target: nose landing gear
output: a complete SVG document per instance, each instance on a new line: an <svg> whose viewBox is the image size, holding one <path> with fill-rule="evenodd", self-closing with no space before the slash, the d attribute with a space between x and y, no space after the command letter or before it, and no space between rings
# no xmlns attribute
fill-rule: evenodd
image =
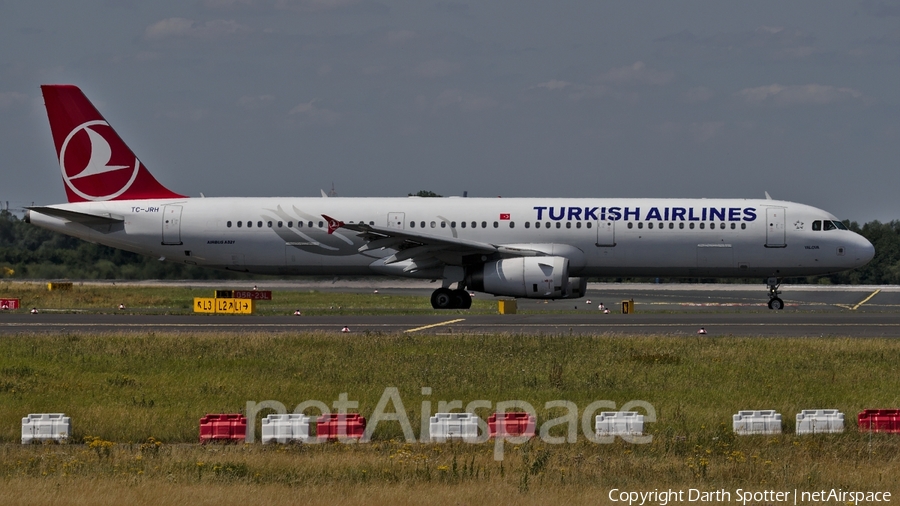
<svg viewBox="0 0 900 506"><path fill-rule="evenodd" d="M782 293L778 289L780 286L780 281L775 277L771 277L766 280L769 299L768 306L771 309L776 310L780 310L784 308L784 303L782 299L777 296Z"/></svg>

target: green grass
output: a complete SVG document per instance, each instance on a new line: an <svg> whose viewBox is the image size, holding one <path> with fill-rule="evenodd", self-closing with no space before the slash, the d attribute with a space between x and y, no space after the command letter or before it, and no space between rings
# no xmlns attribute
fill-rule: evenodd
<svg viewBox="0 0 900 506"><path fill-rule="evenodd" d="M900 406L900 377L892 373L900 348L895 340L631 337L502 335L455 336L362 334L346 335L323 333L294 335L252 333L228 334L27 335L2 339L0 348L0 441L17 441L19 417L30 412L65 412L74 418L77 436L92 435L119 442L140 441L153 436L168 442L196 441L196 421L207 412L240 412L248 401L278 400L290 408L311 398L331 404L342 391L360 403L359 412L371 413L386 387L398 387L414 427L418 427L421 401L431 401L435 411L439 401L487 399L495 402L517 399L533 403L542 419L555 416L542 407L549 400L564 399L583 407L595 400L612 400L618 405L637 398L655 405L660 420L650 428L656 432L687 431L727 421L738 409L776 409L784 415L787 431L793 431L793 415L801 409L839 408L851 417L862 409ZM400 437L399 427L384 426L380 439ZM421 387L432 387L431 396L422 396Z"/></svg>
<svg viewBox="0 0 900 506"><path fill-rule="evenodd" d="M651 489L668 487L817 489L834 487L899 491L900 435L858 433L854 419L865 408L896 408L900 403L900 378L895 373L900 347L894 339L797 339L606 336L309 334L253 334L21 335L0 339L0 443L0 490L0 501L10 502L29 489L52 489L43 484L52 483L67 497L91 493L87 483L103 483L121 501L176 502L187 493L231 501L245 494L274 500L287 489L314 491L359 503L367 502L359 491L409 504L424 494L430 503L479 502L478 490L494 489L500 501L602 503L609 488ZM536 440L524 445L507 445L503 463L493 460L493 445L406 443L397 422L381 423L372 443L283 446L196 446L198 431L198 419L206 413L240 412L248 401L277 400L291 410L300 402L315 399L330 405L343 392L360 403L358 411L369 416L387 386L397 387L414 430L418 434L422 401L430 401L434 413L440 401L523 400L537 407L539 424L564 413L543 407L548 400L568 400L582 409L595 400L611 400L617 407L636 398L654 405L658 420L646 426L653 439L651 444L593 444L580 435L575 443L552 445ZM64 412L73 419L73 441L95 444L19 446L21 416L35 412ZM731 433L731 415L741 409L775 409L784 416L784 435L737 437ZM847 415L847 432L839 435L795 436L793 418L801 409L838 408ZM162 442L157 451L146 444L150 436ZM32 498L61 499L49 491ZM433 388L429 397L420 392L425 386ZM477 411L486 418L492 409Z"/></svg>
<svg viewBox="0 0 900 506"><path fill-rule="evenodd" d="M70 291L48 291L46 283L30 282L0 282L0 298L20 298L21 312L37 306L40 310L79 311L98 313L189 314L193 312L193 298L198 297L213 297L216 289L210 288L120 286L75 285ZM258 301L255 305L255 314L266 315L281 314L292 314L294 310L300 309L304 315L355 314L448 314L432 308L428 297L365 293L351 293L311 290L299 291L283 291L273 292L273 301ZM496 314L497 302L493 297L473 300L472 309L465 311L469 314ZM125 311L118 311L119 303L127 306Z"/></svg>

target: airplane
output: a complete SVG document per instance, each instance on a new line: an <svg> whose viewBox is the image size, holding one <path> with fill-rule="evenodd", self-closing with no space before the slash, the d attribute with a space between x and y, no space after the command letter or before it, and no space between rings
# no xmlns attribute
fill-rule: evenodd
<svg viewBox="0 0 900 506"><path fill-rule="evenodd" d="M874 257L874 246L826 211L798 203L767 199L545 198L353 198L331 197L297 198L188 197L168 189L156 180L77 86L71 85L42 85L42 90L68 203L28 207L25 220L31 224L101 244L173 262L258 274L354 276L384 275L442 281L430 298L435 309L467 309L472 305L470 291L515 298L560 299L584 297L589 277L760 277L766 280L770 309L784 309L779 288L782 278L828 274L863 266Z"/></svg>

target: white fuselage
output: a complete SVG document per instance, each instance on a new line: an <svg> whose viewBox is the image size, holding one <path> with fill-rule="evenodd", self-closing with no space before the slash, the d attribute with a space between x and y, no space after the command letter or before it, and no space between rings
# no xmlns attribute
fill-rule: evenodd
<svg viewBox="0 0 900 506"><path fill-rule="evenodd" d="M856 233L831 226L837 218L819 209L787 201L720 199L678 199L412 198L196 198L73 203L50 206L59 209L120 218L120 223L90 226L37 212L29 213L33 224L98 243L182 263L254 273L292 275L355 275L390 274L435 278L434 272L423 271L406 274L400 269L392 270L379 261L397 252L391 249L358 250L366 243L355 232L341 228L329 235L325 214L348 223L363 223L431 236L530 249L568 258L571 276L629 277L634 276L698 277L802 276L826 274L862 266L873 257L873 245ZM478 263L479 259L446 259L448 264Z"/></svg>

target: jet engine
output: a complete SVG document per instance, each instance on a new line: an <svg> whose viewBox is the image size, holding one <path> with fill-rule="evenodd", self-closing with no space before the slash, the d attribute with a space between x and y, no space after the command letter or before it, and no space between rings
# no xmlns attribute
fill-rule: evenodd
<svg viewBox="0 0 900 506"><path fill-rule="evenodd" d="M497 295L527 298L550 299L566 298L573 287L568 276L568 258L555 256L544 257L520 257L488 262L468 272L465 285L470 289ZM571 278L576 282L575 291L583 284L579 278Z"/></svg>

